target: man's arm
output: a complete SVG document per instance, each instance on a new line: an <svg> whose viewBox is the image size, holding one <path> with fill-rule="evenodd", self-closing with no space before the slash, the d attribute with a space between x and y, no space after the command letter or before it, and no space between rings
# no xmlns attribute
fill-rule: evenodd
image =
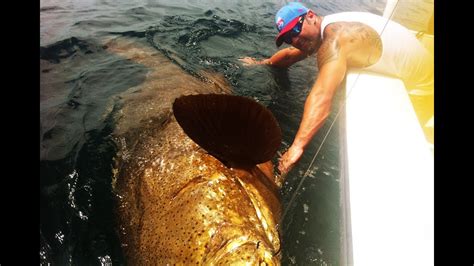
<svg viewBox="0 0 474 266"><path fill-rule="evenodd" d="M279 169L281 174L286 174L293 168L295 163L299 160L302 155L304 150L313 137L322 126L330 113L333 97L337 88L344 78L347 67L347 58L344 51L341 50L339 43L336 39L328 38L328 41L322 44L318 54L319 75L306 100L302 119L300 126L293 142L288 151L280 157Z"/></svg>
<svg viewBox="0 0 474 266"><path fill-rule="evenodd" d="M320 72L316 82L306 99L303 116L299 129L296 135L292 146L302 149L306 147L316 133L322 126L330 113L333 97L337 88L344 78L346 70L346 63L344 59L340 58L336 61L330 62L324 65Z"/></svg>
<svg viewBox="0 0 474 266"><path fill-rule="evenodd" d="M245 66L246 65L261 64L269 65L277 67L288 67L292 65L297 62L307 58L307 55L299 49L293 47L289 47L278 51L274 55L267 59L260 60L260 61L250 57L240 58L239 60L243 62Z"/></svg>

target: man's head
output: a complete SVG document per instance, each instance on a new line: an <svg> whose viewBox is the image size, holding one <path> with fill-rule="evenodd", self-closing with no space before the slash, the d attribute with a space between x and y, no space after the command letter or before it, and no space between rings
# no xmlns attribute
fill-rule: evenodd
<svg viewBox="0 0 474 266"><path fill-rule="evenodd" d="M319 22L315 13L298 2L291 2L283 7L276 13L275 20L276 26L279 32L276 38L276 44L278 47L284 42L293 46L303 51L310 53L314 52L317 48L320 38L319 26L320 26Z"/></svg>

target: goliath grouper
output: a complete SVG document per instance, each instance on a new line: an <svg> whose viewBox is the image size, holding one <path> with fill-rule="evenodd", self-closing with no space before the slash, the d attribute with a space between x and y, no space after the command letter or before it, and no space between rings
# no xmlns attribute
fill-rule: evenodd
<svg viewBox="0 0 474 266"><path fill-rule="evenodd" d="M114 188L120 199L117 210L121 241L126 261L130 265L229 265L233 264L258 265L280 265L280 241L277 225L281 212L278 190L281 182L273 175L271 161L281 142L281 132L276 120L267 108L246 97L210 93L229 93L220 82L205 83L196 79L154 53L148 55L129 43L125 47L109 42L109 49L146 65L153 64L158 71L149 74L157 80L147 80L136 92L123 96L123 105L114 134L118 148L116 181ZM147 119L139 119L140 115L152 113L156 112ZM180 93L188 96L173 96Z"/></svg>

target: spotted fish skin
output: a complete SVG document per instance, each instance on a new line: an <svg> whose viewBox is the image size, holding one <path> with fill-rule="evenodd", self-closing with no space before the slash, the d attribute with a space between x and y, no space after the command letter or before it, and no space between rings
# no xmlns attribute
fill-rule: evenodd
<svg viewBox="0 0 474 266"><path fill-rule="evenodd" d="M201 148L186 135L176 121L172 111L172 105L175 99L183 95L209 93L231 93L231 88L221 76L205 73L206 82L190 75L148 46L126 38L115 38L106 43L107 51L150 68L146 80L140 85L122 94L115 113L113 138L118 150L115 162L113 186L117 201L116 205L117 229L127 265L226 265L239 264L260 265L264 262L268 265L280 265L280 240L275 226L280 216L280 203L276 186L256 167L248 167L244 169L230 168Z"/></svg>
<svg viewBox="0 0 474 266"><path fill-rule="evenodd" d="M120 200L118 212L120 217L121 237L127 261L132 265L164 265L168 264L195 265L223 265L246 263L257 265L264 262L268 265L279 265L280 238L275 227L280 215L280 204L277 191L270 184L267 178L258 168L244 169L229 168L207 153L186 136L173 118L166 125L155 131L141 132L141 139L137 142L129 160L123 164L117 179L116 190Z"/></svg>

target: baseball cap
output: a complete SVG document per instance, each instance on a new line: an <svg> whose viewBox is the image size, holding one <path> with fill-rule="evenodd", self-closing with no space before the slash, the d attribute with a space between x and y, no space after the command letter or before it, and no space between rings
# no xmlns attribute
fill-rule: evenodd
<svg viewBox="0 0 474 266"><path fill-rule="evenodd" d="M302 15L306 14L309 9L297 2L290 2L290 3L282 7L277 13L275 17L275 22L279 33L276 38L276 44L279 48L283 41L282 36L293 28L298 22L298 18Z"/></svg>

